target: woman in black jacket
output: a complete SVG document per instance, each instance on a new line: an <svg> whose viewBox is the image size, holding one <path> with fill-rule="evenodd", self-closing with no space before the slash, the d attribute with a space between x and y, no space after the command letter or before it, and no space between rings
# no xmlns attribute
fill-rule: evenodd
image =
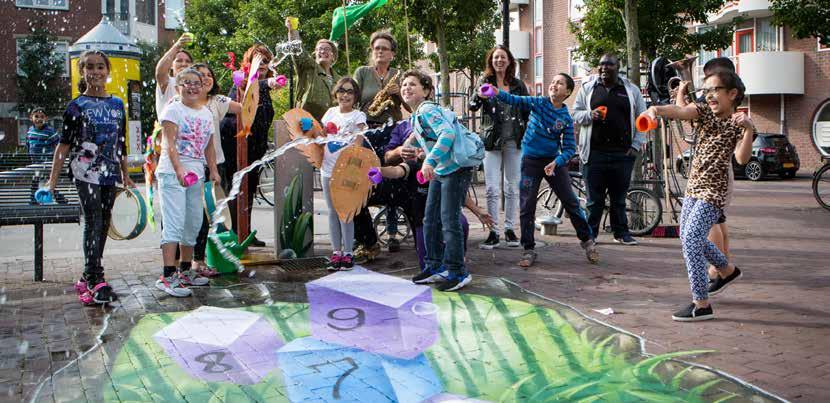
<svg viewBox="0 0 830 403"><path fill-rule="evenodd" d="M478 97L478 90L471 99L469 106L470 111L482 110L482 125L481 134L486 150L484 164L487 205L487 210L495 223L487 239L479 246L483 249L493 249L500 244L499 229L499 204L502 193L502 182L504 183L505 205L504 230L506 244L510 247L520 247L519 239L514 232L519 208L519 183L521 175L521 153L520 146L529 115L499 101L495 97L489 98ZM516 61L509 49L501 45L497 45L486 54L484 75L478 86L487 83L520 97L530 95L524 82L515 77Z"/></svg>

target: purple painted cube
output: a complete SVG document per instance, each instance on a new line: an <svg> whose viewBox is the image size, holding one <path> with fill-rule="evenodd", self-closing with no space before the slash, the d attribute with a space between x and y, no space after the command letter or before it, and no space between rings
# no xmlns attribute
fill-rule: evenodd
<svg viewBox="0 0 830 403"><path fill-rule="evenodd" d="M257 383L271 371L278 367L276 351L285 344L268 321L260 315L238 310L203 306L157 332L154 337L172 359L184 370L195 378L210 382L225 381L248 385Z"/></svg>
<svg viewBox="0 0 830 403"><path fill-rule="evenodd" d="M394 357L412 359L431 346L438 337L437 307L432 302L431 288L395 277L377 273L359 267L352 271L336 273L311 282L306 285L310 307L311 333L317 339Z"/></svg>

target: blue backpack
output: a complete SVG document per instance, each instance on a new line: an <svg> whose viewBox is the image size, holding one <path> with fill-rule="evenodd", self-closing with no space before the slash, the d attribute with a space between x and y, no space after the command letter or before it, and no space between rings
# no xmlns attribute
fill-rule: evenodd
<svg viewBox="0 0 830 403"><path fill-rule="evenodd" d="M414 115L419 118L413 119L413 131L416 135L422 147L426 150L422 135L423 131L420 120L420 115L418 112L423 107L429 104L434 105L442 114L445 120L451 123L456 132L456 136L452 146L452 158L455 163L463 168L472 168L480 166L483 161L485 152L484 145L479 136L471 132L459 122L455 114L451 111L431 101L425 101L419 107Z"/></svg>

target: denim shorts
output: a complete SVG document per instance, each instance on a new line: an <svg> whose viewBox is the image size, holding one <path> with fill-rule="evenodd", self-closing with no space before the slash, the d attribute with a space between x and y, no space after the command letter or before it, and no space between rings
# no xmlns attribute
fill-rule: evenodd
<svg viewBox="0 0 830 403"><path fill-rule="evenodd" d="M157 173L160 207L162 218L162 232L161 245L169 243L177 243L183 246L194 246L204 218L203 207L203 182L199 181L190 187L185 187L180 184L175 174L165 173Z"/></svg>

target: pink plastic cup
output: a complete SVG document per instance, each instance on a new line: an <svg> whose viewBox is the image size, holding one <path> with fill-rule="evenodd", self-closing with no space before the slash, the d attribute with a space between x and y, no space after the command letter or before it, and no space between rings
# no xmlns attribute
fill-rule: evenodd
<svg viewBox="0 0 830 403"><path fill-rule="evenodd" d="M189 187L197 183L198 179L198 175L194 172L190 171L191 172L186 173L184 177L184 179L185 187Z"/></svg>
<svg viewBox="0 0 830 403"><path fill-rule="evenodd" d="M480 94L485 97L490 98L496 95L497 95L496 89L493 85L486 83L480 87Z"/></svg>
<svg viewBox="0 0 830 403"><path fill-rule="evenodd" d="M418 171L416 174L416 178L419 184L423 185L424 184L428 182L424 177L421 171Z"/></svg>
<svg viewBox="0 0 830 403"><path fill-rule="evenodd" d="M375 184L379 184L382 182L383 178L380 169L376 167L373 167L369 169L368 174L369 179Z"/></svg>

